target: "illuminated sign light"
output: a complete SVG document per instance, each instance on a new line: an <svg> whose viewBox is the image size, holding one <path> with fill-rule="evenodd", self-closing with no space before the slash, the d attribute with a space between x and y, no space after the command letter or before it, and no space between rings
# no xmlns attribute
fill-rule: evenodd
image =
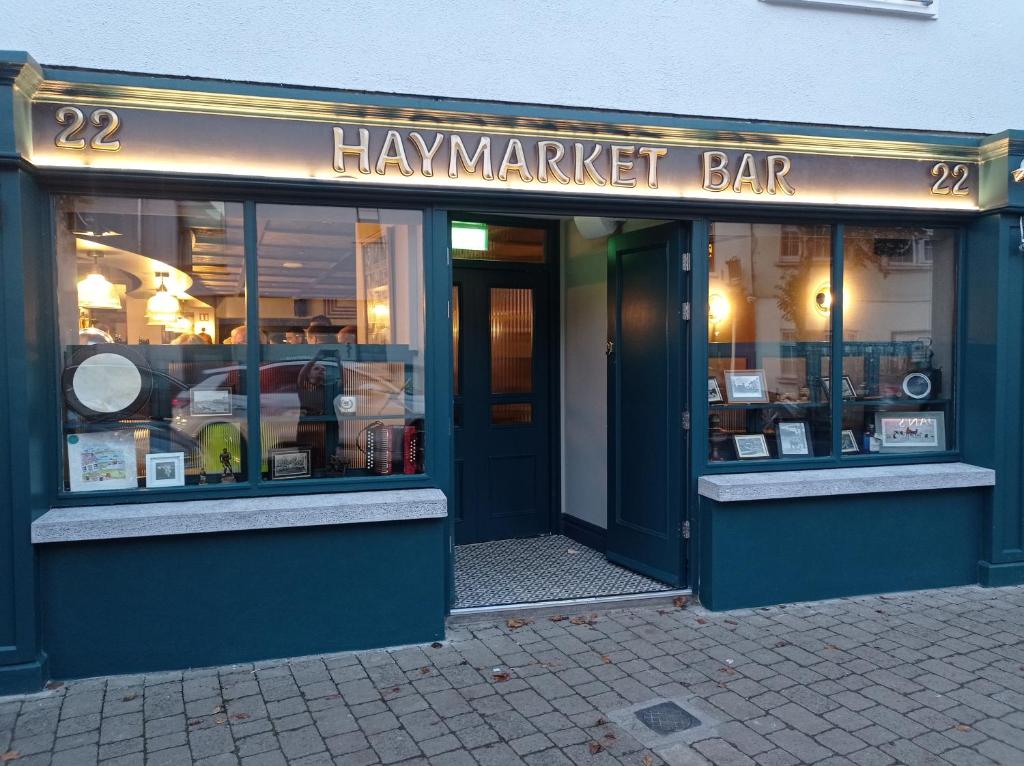
<svg viewBox="0 0 1024 766"><path fill-rule="evenodd" d="M454 221L451 225L451 247L456 250L487 251L489 247L488 227L485 223L463 222Z"/></svg>

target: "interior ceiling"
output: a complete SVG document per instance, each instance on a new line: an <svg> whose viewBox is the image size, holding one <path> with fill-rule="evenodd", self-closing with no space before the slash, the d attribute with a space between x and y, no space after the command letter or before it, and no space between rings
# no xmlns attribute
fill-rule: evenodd
<svg viewBox="0 0 1024 766"><path fill-rule="evenodd" d="M226 220L222 207L216 203L178 203L177 215L141 215L136 211L100 212L74 215L71 223L73 230L85 229L96 234L92 241L130 253L144 254L156 272L162 263L185 272L193 278L188 293L198 299L208 301L220 296L244 295L244 248L240 221ZM264 297L355 299L356 293L356 273L355 252L357 227L363 241L381 238L381 227L377 224L304 219L286 215L274 216L272 206L268 213L260 215L258 238L259 260L259 292ZM87 248L80 248L78 255L82 270L91 268L92 261ZM145 285L152 275L140 275ZM99 236L104 232L116 232L116 236Z"/></svg>

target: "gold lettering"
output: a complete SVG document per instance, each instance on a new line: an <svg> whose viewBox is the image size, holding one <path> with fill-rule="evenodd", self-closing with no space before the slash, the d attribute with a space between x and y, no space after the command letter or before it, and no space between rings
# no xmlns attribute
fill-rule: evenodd
<svg viewBox="0 0 1024 766"><path fill-rule="evenodd" d="M436 133L432 146L428 149L425 141L419 132L410 132L409 137L421 158L421 172L424 177L433 177L433 169L432 165L433 159L439 150L444 138L444 134L440 133Z"/></svg>
<svg viewBox="0 0 1024 766"><path fill-rule="evenodd" d="M756 166L753 155L749 153L743 153L740 164L735 176L733 187L734 192L738 193L742 192L744 184L749 184L752 191L757 194L762 193L763 189L758 178Z"/></svg>
<svg viewBox="0 0 1024 766"><path fill-rule="evenodd" d="M635 178L624 178L622 173L632 171L635 162L631 159L635 153L635 148L631 146L625 146L613 145L611 148L611 171L610 182L613 186L630 187L635 187L637 182Z"/></svg>
<svg viewBox="0 0 1024 766"><path fill-rule="evenodd" d="M602 144L595 144L589 156L584 157L584 146L580 143L573 143L574 161L574 182L582 186L586 181L584 174L594 183L599 186L603 186L607 183L593 163L603 152Z"/></svg>
<svg viewBox="0 0 1024 766"><path fill-rule="evenodd" d="M401 136L396 130L388 130L375 167L377 173L385 176L388 165L396 164L403 176L411 176L413 171L407 159Z"/></svg>
<svg viewBox="0 0 1024 766"><path fill-rule="evenodd" d="M528 182L534 179L527 166L525 155L522 144L519 139L512 138L509 141L498 170L498 178L502 181L507 181L509 171L517 172L522 180ZM515 160L511 159L513 154L515 155Z"/></svg>
<svg viewBox="0 0 1024 766"><path fill-rule="evenodd" d="M482 168L481 176L486 180L493 180L490 149L490 137L481 135L475 153L470 157L462 139L458 134L452 134L450 140L451 149L448 175L453 179L457 179L459 175L459 162L467 171L476 172L477 166L481 164Z"/></svg>
<svg viewBox="0 0 1024 766"><path fill-rule="evenodd" d="M715 192L723 191L729 188L731 180L731 176L728 170L728 156L722 151L707 151L702 154L703 178L702 189Z"/></svg>
<svg viewBox="0 0 1024 766"><path fill-rule="evenodd" d="M658 189L658 182L657 163L660 158L666 156L669 151L665 148L640 147L637 154L647 160L648 166L648 185L650 189Z"/></svg>
<svg viewBox="0 0 1024 766"><path fill-rule="evenodd" d="M786 195L791 196L796 193L795 189L789 184L785 177L791 171L791 161L786 155L769 155L766 160L767 164L767 190L769 194L775 194L780 187Z"/></svg>
<svg viewBox="0 0 1024 766"><path fill-rule="evenodd" d="M564 157L565 149L561 142L555 141L539 141L537 145L538 149L538 180L542 182L548 182L548 171L562 184L570 184L570 179L557 164Z"/></svg>
<svg viewBox="0 0 1024 766"><path fill-rule="evenodd" d="M369 151L369 130L365 128L358 128L359 142L355 144L344 144L344 128L334 126L333 131L335 148L333 165L335 170L340 173L346 173L346 166L345 159L347 155L355 155L359 158L358 163L359 173L370 174Z"/></svg>

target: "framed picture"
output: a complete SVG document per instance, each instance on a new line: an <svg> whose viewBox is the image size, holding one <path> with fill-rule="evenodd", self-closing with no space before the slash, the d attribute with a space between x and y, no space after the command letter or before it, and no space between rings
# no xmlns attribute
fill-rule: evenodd
<svg viewBox="0 0 1024 766"><path fill-rule="evenodd" d="M724 402L724 398L716 376L708 376L708 403L720 403Z"/></svg>
<svg viewBox="0 0 1024 766"><path fill-rule="evenodd" d="M272 450L269 455L270 469L270 479L275 480L306 478L311 476L311 450L307 448L285 448Z"/></svg>
<svg viewBox="0 0 1024 766"><path fill-rule="evenodd" d="M757 435L734 435L733 439L738 459L743 460L749 459L766 458L770 457L765 437L759 434Z"/></svg>
<svg viewBox="0 0 1024 766"><path fill-rule="evenodd" d="M841 431L841 451L843 454L858 453L860 452L854 432L849 429Z"/></svg>
<svg viewBox="0 0 1024 766"><path fill-rule="evenodd" d="M842 399L857 399L856 391L850 377L845 375L842 377ZM830 377L822 377L821 380L823 389L826 397L831 397L830 382Z"/></svg>
<svg viewBox="0 0 1024 766"><path fill-rule="evenodd" d="M190 415L198 417L227 416L232 415L232 394L230 388L191 388L190 393L190 403L189 407Z"/></svg>
<svg viewBox="0 0 1024 766"><path fill-rule="evenodd" d="M173 453L150 453L145 456L146 462L146 488L154 488L184 486L185 482L184 461L184 452L175 452Z"/></svg>
<svg viewBox="0 0 1024 766"><path fill-rule="evenodd" d="M884 453L905 452L938 451L945 450L945 418L943 412L876 412L875 417L875 428L877 436L880 440L880 451Z"/></svg>
<svg viewBox="0 0 1024 766"><path fill-rule="evenodd" d="M71 434L66 437L70 488L74 492L138 488L136 447L132 430Z"/></svg>
<svg viewBox="0 0 1024 766"><path fill-rule="evenodd" d="M765 373L763 369L752 369L750 370L729 370L724 372L727 396L730 404L739 403L769 403Z"/></svg>
<svg viewBox="0 0 1024 766"><path fill-rule="evenodd" d="M779 457L806 457L813 456L813 449L811 441L810 430L807 421L801 420L778 421L776 425L776 434Z"/></svg>

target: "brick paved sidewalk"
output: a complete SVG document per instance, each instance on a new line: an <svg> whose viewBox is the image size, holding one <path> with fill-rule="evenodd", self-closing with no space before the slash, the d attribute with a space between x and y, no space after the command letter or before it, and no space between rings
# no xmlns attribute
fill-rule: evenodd
<svg viewBox="0 0 1024 766"><path fill-rule="evenodd" d="M711 614L699 608L641 608L559 620L536 616L528 625L492 621L452 628L445 644L313 657L188 671L80 680L33 696L0 698L0 759L16 766L110 764L176 765L385 764L576 766L682 764L1024 764L1024 588L991 589L963 588ZM679 733L659 735L639 722L634 711L655 702L674 700L700 719L700 725Z"/></svg>

